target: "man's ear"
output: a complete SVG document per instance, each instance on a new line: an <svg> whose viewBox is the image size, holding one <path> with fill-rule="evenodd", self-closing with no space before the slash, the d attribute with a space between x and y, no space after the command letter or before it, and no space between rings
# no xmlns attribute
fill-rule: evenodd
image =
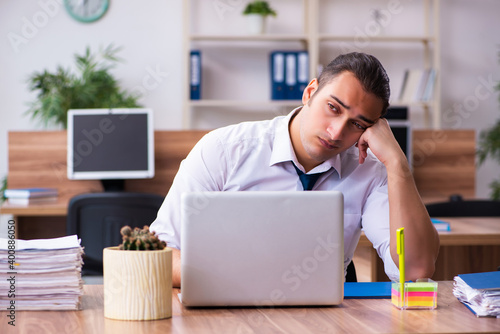
<svg viewBox="0 0 500 334"><path fill-rule="evenodd" d="M304 105L307 104L310 99L317 90L318 88L318 82L316 78L314 78L303 91L302 102Z"/></svg>

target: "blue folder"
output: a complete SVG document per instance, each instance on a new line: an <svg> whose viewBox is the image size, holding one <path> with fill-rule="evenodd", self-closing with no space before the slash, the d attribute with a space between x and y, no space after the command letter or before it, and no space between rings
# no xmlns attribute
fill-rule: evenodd
<svg viewBox="0 0 500 334"><path fill-rule="evenodd" d="M297 84L298 86L295 92L296 94L295 99L300 100L302 99L302 95L304 90L307 86L309 82L309 57L307 51L298 51L297 54Z"/></svg>
<svg viewBox="0 0 500 334"><path fill-rule="evenodd" d="M201 99L201 52L198 50L194 50L190 52L190 96L191 100L197 100Z"/></svg>
<svg viewBox="0 0 500 334"><path fill-rule="evenodd" d="M285 99L289 100L293 100L297 98L298 85L297 82L297 52L286 52L285 55Z"/></svg>
<svg viewBox="0 0 500 334"><path fill-rule="evenodd" d="M285 100L285 53L282 51L276 51L271 53L270 59L271 85L271 100Z"/></svg>
<svg viewBox="0 0 500 334"><path fill-rule="evenodd" d="M473 289L482 290L500 290L500 271L495 271L491 272L472 273L464 274L457 275L467 284Z"/></svg>
<svg viewBox="0 0 500 334"><path fill-rule="evenodd" d="M391 286L392 282L344 282L344 299L391 299Z"/></svg>

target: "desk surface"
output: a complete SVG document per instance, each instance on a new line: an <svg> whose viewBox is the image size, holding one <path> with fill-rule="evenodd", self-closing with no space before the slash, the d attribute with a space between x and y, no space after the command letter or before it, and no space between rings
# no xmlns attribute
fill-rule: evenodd
<svg viewBox="0 0 500 334"><path fill-rule="evenodd" d="M388 299L373 299L369 300L353 299L344 300L341 306L335 307L243 308L192 309L182 307L177 297L178 290L174 288L173 309L173 318L154 321L120 321L103 318L103 285L85 285L82 300L83 311L17 311L15 331L10 331L5 315L6 311L0 311L0 333L23 333L35 328L37 333L136 333L223 333L315 333L338 332L364 333L389 332L401 333L410 332L432 333L453 332L500 332L500 319L492 318L477 318L452 295L452 281L439 282L438 293L438 309L433 311L424 310L402 311L395 308Z"/></svg>
<svg viewBox="0 0 500 334"><path fill-rule="evenodd" d="M67 209L70 197L66 196L59 196L55 202L49 203L38 204L22 205L15 205L11 204L6 201L1 205L0 210L1 214L10 214L16 216L60 216L62 217L67 215Z"/></svg>

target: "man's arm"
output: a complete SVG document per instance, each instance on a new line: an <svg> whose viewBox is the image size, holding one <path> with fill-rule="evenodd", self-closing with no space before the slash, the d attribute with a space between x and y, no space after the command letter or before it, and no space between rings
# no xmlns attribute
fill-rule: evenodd
<svg viewBox="0 0 500 334"><path fill-rule="evenodd" d="M390 218L390 244L392 260L398 265L398 259L396 243L396 230L401 227L405 227L406 276L409 281L419 278L431 277L435 269L434 265L439 251L439 238L437 232L431 222L429 216L417 190L409 165L405 156L393 135L388 123L385 119L380 119L376 124L365 131L358 142L358 146L360 154L360 163L363 163L367 155L368 146L372 152L386 167L388 178L389 214Z"/></svg>
<svg viewBox="0 0 500 334"><path fill-rule="evenodd" d="M179 288L181 283L181 267L180 250L174 248L170 248L172 251L172 284L174 288Z"/></svg>

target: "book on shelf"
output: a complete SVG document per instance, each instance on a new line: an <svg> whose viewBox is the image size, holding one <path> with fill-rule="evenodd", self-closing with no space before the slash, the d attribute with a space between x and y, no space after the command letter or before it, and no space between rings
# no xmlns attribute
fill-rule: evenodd
<svg viewBox="0 0 500 334"><path fill-rule="evenodd" d="M76 235L58 238L25 240L0 238L0 309L23 310L80 310L80 300L83 293L83 281L81 277L82 259L83 250Z"/></svg>
<svg viewBox="0 0 500 334"><path fill-rule="evenodd" d="M190 100L197 100L201 99L201 71L202 73L201 66L201 51L197 50L192 50L190 53Z"/></svg>
<svg viewBox="0 0 500 334"><path fill-rule="evenodd" d="M297 81L298 89L296 89L296 94L294 99L301 100L304 89L306 88L309 82L309 56L307 51L298 51L297 54Z"/></svg>
<svg viewBox="0 0 500 334"><path fill-rule="evenodd" d="M271 90L271 100L301 100L303 91L307 86L309 82L309 56L307 51L288 51L278 50L270 53L270 68Z"/></svg>
<svg viewBox="0 0 500 334"><path fill-rule="evenodd" d="M271 52L270 58L271 86L271 100L285 100L285 89L284 85L285 79L285 52L279 51Z"/></svg>
<svg viewBox="0 0 500 334"><path fill-rule="evenodd" d="M295 99L296 94L297 96L296 90L298 90L297 77L297 54L294 52L287 52L285 55L285 98L288 100Z"/></svg>
<svg viewBox="0 0 500 334"><path fill-rule="evenodd" d="M16 188L14 189L6 189L4 192L4 196L7 198L34 198L49 197L53 197L58 195L58 190L55 188Z"/></svg>
<svg viewBox="0 0 500 334"><path fill-rule="evenodd" d="M426 83L425 88L421 97L421 100L425 102L432 100L433 96L435 83L436 77L436 72L434 69L430 69L429 72Z"/></svg>
<svg viewBox="0 0 500 334"><path fill-rule="evenodd" d="M432 68L428 69L409 69L405 71L399 97L399 103L409 104L417 102L427 102L431 100L432 101L436 75L435 69Z"/></svg>
<svg viewBox="0 0 500 334"><path fill-rule="evenodd" d="M495 271L491 272L473 273L455 276L454 281L453 293L457 299L470 309L477 317L500 317L500 271Z"/></svg>

